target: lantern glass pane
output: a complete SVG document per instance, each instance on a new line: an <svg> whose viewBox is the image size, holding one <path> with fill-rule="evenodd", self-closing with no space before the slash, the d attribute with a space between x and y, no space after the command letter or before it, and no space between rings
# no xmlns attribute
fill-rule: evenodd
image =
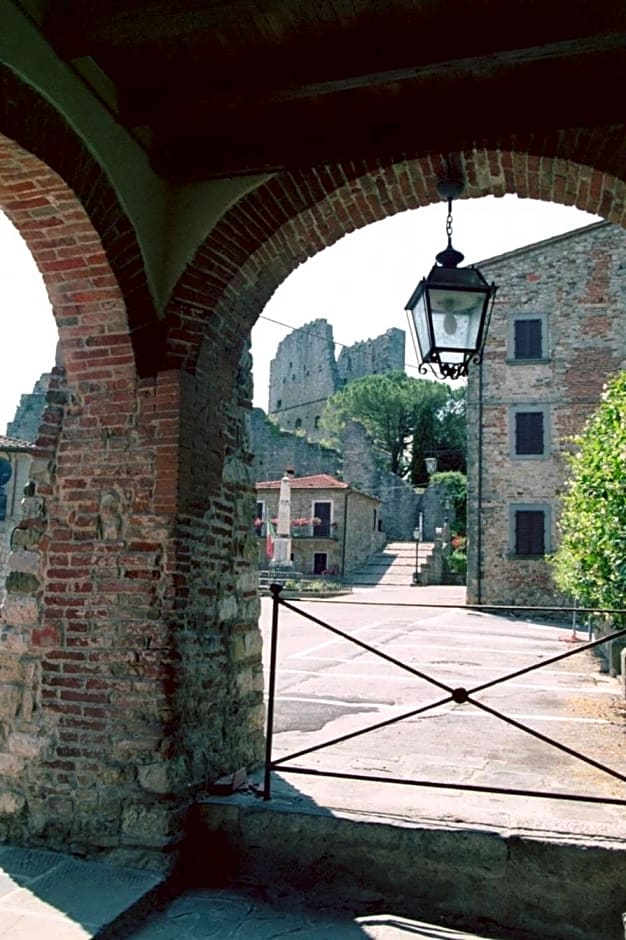
<svg viewBox="0 0 626 940"><path fill-rule="evenodd" d="M412 309L412 314L419 346L422 357L427 358L432 348L432 344L428 322L428 315L425 291L421 291L418 296L417 300Z"/></svg>
<svg viewBox="0 0 626 940"><path fill-rule="evenodd" d="M484 292L468 291L456 291L431 289L430 294L435 347L442 349L472 350L476 348L481 321L484 299Z"/></svg>

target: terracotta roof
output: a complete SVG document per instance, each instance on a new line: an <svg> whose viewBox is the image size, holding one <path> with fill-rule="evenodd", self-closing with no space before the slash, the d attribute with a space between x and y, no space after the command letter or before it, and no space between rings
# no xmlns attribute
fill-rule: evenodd
<svg viewBox="0 0 626 940"><path fill-rule="evenodd" d="M350 489L347 484L327 474L319 474L315 475L302 477L292 477L290 484L292 489ZM256 489L279 489L281 480L271 480L273 481L257 482Z"/></svg>
<svg viewBox="0 0 626 940"><path fill-rule="evenodd" d="M7 436L0 435L0 451L29 451L34 450L36 445L33 443L28 441L5 437Z"/></svg>

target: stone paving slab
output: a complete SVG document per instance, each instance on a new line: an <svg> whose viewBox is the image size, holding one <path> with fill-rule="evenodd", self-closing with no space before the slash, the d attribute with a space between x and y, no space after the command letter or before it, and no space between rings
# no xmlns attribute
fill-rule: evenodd
<svg viewBox="0 0 626 940"><path fill-rule="evenodd" d="M283 940L397 940L486 940L486 935L470 934L447 927L405 918L388 912L356 916L347 912L315 911L305 905L295 903L293 898L269 901L244 892L217 889L188 892L173 902L166 911L156 916L129 936L129 940ZM505 940L504 936L491 934L492 940Z"/></svg>
<svg viewBox="0 0 626 940"><path fill-rule="evenodd" d="M83 860L52 851L5 846L0 848L0 940L33 940L45 937L51 940L83 940L97 936L99 932L136 904L162 882L162 876L153 872Z"/></svg>

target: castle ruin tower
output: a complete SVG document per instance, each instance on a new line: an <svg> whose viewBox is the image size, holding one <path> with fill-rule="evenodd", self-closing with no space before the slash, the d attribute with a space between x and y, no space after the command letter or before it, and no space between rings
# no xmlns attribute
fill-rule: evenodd
<svg viewBox="0 0 626 940"><path fill-rule="evenodd" d="M282 340L270 365L270 390L268 414L277 421L281 429L292 431L303 430L311 440L319 439L318 426L326 401L338 389L337 371L332 327L325 319L318 319L296 330Z"/></svg>

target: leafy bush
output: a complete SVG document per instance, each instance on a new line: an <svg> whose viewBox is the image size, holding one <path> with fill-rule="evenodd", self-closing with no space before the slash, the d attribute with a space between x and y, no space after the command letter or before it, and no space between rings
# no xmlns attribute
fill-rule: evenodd
<svg viewBox="0 0 626 940"><path fill-rule="evenodd" d="M452 574L466 576L467 570L467 557L465 551L457 550L451 553L445 560L448 570Z"/></svg>
<svg viewBox="0 0 626 940"><path fill-rule="evenodd" d="M607 384L599 406L574 442L578 449L569 459L571 475L563 501L560 523L560 545L551 559L555 581L559 588L588 606L604 608L623 608L626 586L626 372L622 372ZM624 620L623 615L615 615L613 619L619 626Z"/></svg>
<svg viewBox="0 0 626 940"><path fill-rule="evenodd" d="M432 474L430 483L442 490L444 498L454 510L455 526L459 534L465 534L466 530L467 504L467 478L464 474L457 471L447 471Z"/></svg>

